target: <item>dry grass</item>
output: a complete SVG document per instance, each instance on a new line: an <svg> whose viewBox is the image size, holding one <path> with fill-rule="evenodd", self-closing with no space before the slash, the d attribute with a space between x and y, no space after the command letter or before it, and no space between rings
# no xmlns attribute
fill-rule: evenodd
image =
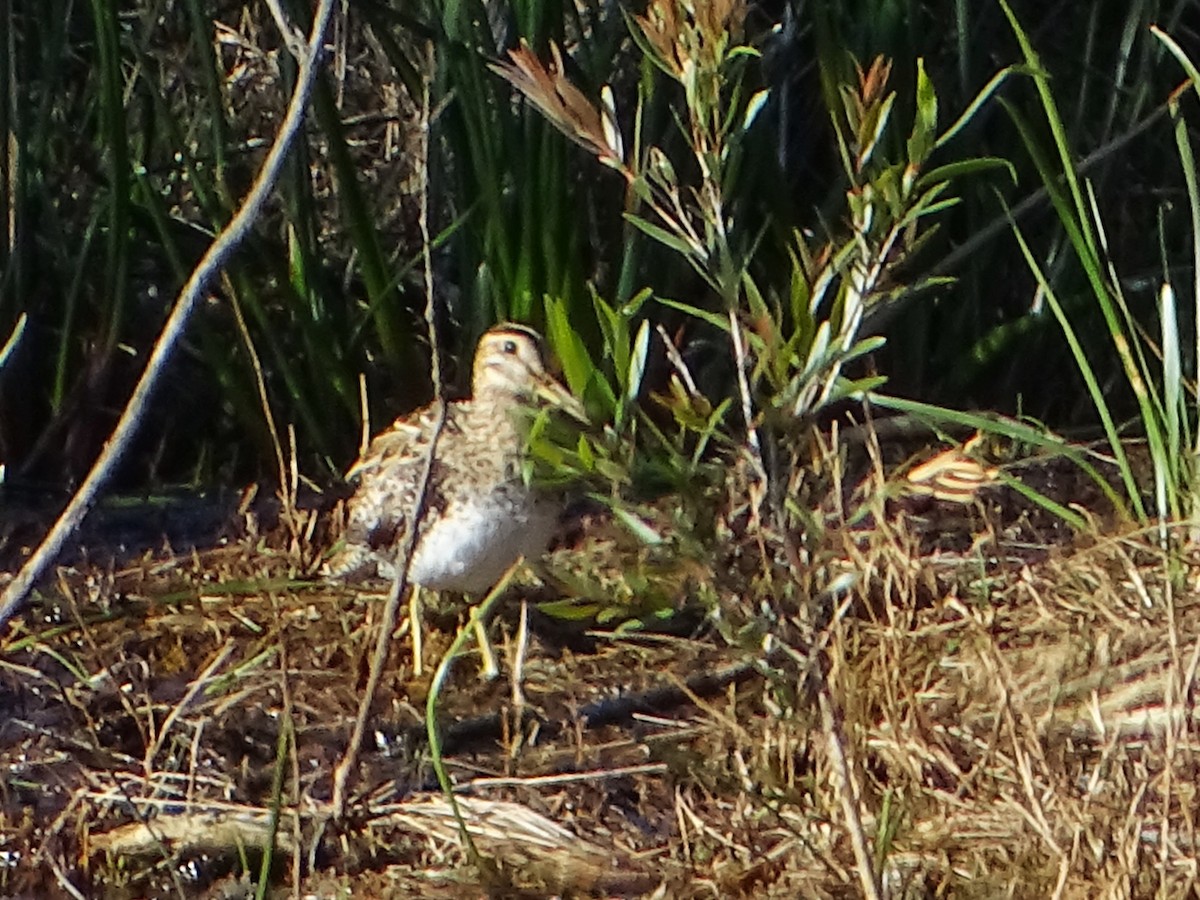
<svg viewBox="0 0 1200 900"><path fill-rule="evenodd" d="M596 637L542 621L524 665L524 708L514 706L508 684L481 684L464 664L443 701L448 760L482 864L464 857L450 808L434 788L419 715L429 683L412 677L406 642L398 640L377 702L376 725L354 779L348 819L327 821L331 769L342 752L365 673L378 603L291 579L295 551L247 539L193 558L146 562L122 571L64 573L54 597L5 641L0 748L5 763L0 891L13 896L76 891L83 896L233 896L241 869L257 873L264 846L274 843L273 876L281 895L440 896L858 896L876 886L880 896L1175 897L1196 892L1196 718L1190 693L1200 655L1196 558L1187 550L1163 553L1149 535L1122 532L1052 546L1031 539L1049 526L1005 497L986 497L972 509L879 501L871 526L839 527L835 491L828 502L830 526L797 579L786 565L764 564L750 535L719 548L710 571L718 626L693 636ZM449 644L455 612L431 632L434 653ZM512 666L514 608L500 622ZM858 577L851 590L822 592L847 572Z"/></svg>
<svg viewBox="0 0 1200 900"><path fill-rule="evenodd" d="M891 879L954 887L953 893L1076 896L1182 896L1192 889L1196 860L1193 830L1193 716L1188 695L1200 646L1192 574L1180 568L1174 590L1165 575L1170 563L1137 536L1106 539L1093 547L1056 554L1040 564L957 578L928 605L886 602L872 621L841 619L831 646L831 674L855 742L865 808L894 819L896 831L887 867ZM908 564L909 573L893 571L898 584L919 574ZM912 592L891 590L889 600L911 600Z"/></svg>

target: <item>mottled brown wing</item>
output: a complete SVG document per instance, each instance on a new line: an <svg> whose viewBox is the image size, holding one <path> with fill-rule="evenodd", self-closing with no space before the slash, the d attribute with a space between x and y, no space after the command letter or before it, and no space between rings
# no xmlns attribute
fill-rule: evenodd
<svg viewBox="0 0 1200 900"><path fill-rule="evenodd" d="M437 419L435 408L429 407L412 416L399 419L372 440L364 454L348 469L347 480L356 487L354 494L347 502L347 517L343 548L328 562L327 571L331 577L348 580L375 575L380 562L392 562L407 536L408 523L424 469L427 451ZM435 460L426 501L425 515L435 514L440 502L438 467ZM458 430L453 405L439 442Z"/></svg>

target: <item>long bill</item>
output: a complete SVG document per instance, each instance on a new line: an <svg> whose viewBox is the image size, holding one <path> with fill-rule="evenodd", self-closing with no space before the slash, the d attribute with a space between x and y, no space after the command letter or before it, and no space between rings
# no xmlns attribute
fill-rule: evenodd
<svg viewBox="0 0 1200 900"><path fill-rule="evenodd" d="M551 379L546 379L535 386L534 394L536 399L545 403L568 414L582 424L587 425L591 423L583 406L578 399L559 383Z"/></svg>

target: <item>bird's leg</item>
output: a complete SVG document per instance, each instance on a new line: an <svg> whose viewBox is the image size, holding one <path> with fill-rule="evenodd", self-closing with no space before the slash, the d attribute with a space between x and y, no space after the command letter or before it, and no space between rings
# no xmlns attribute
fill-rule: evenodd
<svg viewBox="0 0 1200 900"><path fill-rule="evenodd" d="M477 614L473 608L471 615L473 625L482 660L480 668L480 678L490 681L499 676L499 670L494 651L491 644L484 621Z"/></svg>
<svg viewBox="0 0 1200 900"><path fill-rule="evenodd" d="M413 656L413 677L421 677L423 673L423 638L421 622L422 616L422 609L420 597L421 586L415 584L411 587L409 602L409 624Z"/></svg>
<svg viewBox="0 0 1200 900"><path fill-rule="evenodd" d="M519 714L526 704L522 686L525 660L528 648L529 637L528 626L528 602L523 599L521 605L521 609L516 638L516 646L510 661L512 696L513 707Z"/></svg>

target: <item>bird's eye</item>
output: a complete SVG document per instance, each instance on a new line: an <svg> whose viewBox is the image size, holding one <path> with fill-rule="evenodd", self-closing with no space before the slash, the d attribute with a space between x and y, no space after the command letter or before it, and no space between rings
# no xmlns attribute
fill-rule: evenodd
<svg viewBox="0 0 1200 900"><path fill-rule="evenodd" d="M508 355L516 355L518 351L517 343L512 340L506 340L502 345L502 352Z"/></svg>

